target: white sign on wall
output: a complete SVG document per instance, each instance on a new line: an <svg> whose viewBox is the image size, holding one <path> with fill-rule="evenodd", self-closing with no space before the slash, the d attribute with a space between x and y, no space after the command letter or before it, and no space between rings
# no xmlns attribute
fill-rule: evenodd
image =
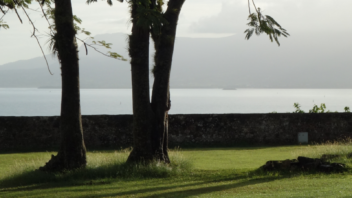
<svg viewBox="0 0 352 198"><path fill-rule="evenodd" d="M308 143L308 132L299 132L298 135L298 143L302 144L303 143Z"/></svg>

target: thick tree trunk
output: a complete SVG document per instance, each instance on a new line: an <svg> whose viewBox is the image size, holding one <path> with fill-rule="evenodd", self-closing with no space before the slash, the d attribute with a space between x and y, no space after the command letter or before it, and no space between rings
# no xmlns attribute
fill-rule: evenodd
<svg viewBox="0 0 352 198"><path fill-rule="evenodd" d="M61 63L62 77L62 90L61 113L60 120L61 142L61 147L57 155L58 156L52 156L52 158L45 166L40 168L40 170L49 171L60 171L71 170L83 167L86 165L86 150L83 138L83 133L81 120L80 103L79 76L79 68L77 48L75 37L76 32L74 29L71 2L70 0L55 0L55 22L57 31L56 36L56 45L58 52L58 57Z"/></svg>
<svg viewBox="0 0 352 198"><path fill-rule="evenodd" d="M180 11L185 0L170 0L168 3L168 7L164 15L165 19L169 22L162 27L161 35L157 38L153 36L156 46L155 62L154 75L155 78L153 86L152 99L152 109L154 113L155 117L153 125L152 136L152 147L155 158L162 161L168 163L170 162L168 154L168 112L171 107L170 93L169 88L169 83L174 47L174 45L176 34L177 23Z"/></svg>
<svg viewBox="0 0 352 198"><path fill-rule="evenodd" d="M132 87L133 105L133 135L134 139L133 150L128 158L127 162L147 162L153 160L151 144L151 126L152 113L150 105L149 76L149 29L137 24L136 14L138 5L134 4L132 6L132 33L129 38L129 54L131 58Z"/></svg>
<svg viewBox="0 0 352 198"><path fill-rule="evenodd" d="M132 21L133 27L129 42L129 53L131 58L132 76L133 104L134 123L133 125L134 145L133 150L128 158L127 162L148 162L152 160L158 160L166 163L170 162L168 154L168 111L171 107L169 89L169 82L176 29L179 13L185 0L170 0L168 4L168 8L164 15L168 23L162 27L161 35L153 35L156 49L154 74L155 78L153 89L152 103L150 103L149 86L149 29L143 27L137 24L136 14L137 10L137 5L132 5Z"/></svg>

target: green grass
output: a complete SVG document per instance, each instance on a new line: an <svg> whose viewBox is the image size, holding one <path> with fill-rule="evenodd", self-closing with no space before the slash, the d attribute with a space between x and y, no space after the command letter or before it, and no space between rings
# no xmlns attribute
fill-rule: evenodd
<svg viewBox="0 0 352 198"><path fill-rule="evenodd" d="M172 163L169 167L161 164L154 164L148 167L141 166L129 167L124 164L129 150L89 152L88 157L89 162L86 169L64 174L51 174L33 171L50 159L51 152L20 153L0 154L0 197L93 197L97 198L106 197L177 197L181 198L192 197L344 197L352 197L352 179L351 172L329 174L296 172L292 173L266 173L255 170L269 160L277 160L292 159L298 156L318 157L322 154L346 154L352 151L350 144L331 143L331 144L308 146L254 147L232 148L210 148L177 150L170 152ZM352 167L351 161L346 158L338 159Z"/></svg>

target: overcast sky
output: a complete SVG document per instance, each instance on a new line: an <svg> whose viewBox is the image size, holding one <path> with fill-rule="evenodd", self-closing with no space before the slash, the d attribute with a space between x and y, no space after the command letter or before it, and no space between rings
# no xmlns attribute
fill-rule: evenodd
<svg viewBox="0 0 352 198"><path fill-rule="evenodd" d="M343 43L348 46L352 47L352 25L351 21L352 17L352 0L255 0L256 4L264 11L264 14L274 17L292 36L305 34L308 37L318 37L327 33L333 34L336 41ZM231 35L237 35L244 38L243 32L246 28L248 13L247 0L186 0L181 12L177 34L178 37L223 37ZM108 6L104 0L90 5L86 5L85 0L72 0L74 14L81 18L83 22L81 26L92 32L93 35L118 32L129 33L131 28L129 20L128 4L115 1L113 6ZM3 19L11 26L8 30L0 29L0 40L1 44L0 53L0 65L11 62L33 58L41 55L40 50L34 38L30 38L32 28L22 11L19 12L24 22L22 25L14 12L9 12ZM47 25L46 21L41 18L39 12L31 11L30 15L34 21L42 36L41 41L46 51L47 48L45 44L46 39ZM280 38L281 44L285 45L285 38ZM300 43L290 43L290 45L300 45L305 46ZM320 42L326 42L323 35ZM121 46L122 50L126 46ZM346 48L346 50L351 50L351 48ZM38 6L32 6L33 9ZM85 38L82 34L80 37Z"/></svg>

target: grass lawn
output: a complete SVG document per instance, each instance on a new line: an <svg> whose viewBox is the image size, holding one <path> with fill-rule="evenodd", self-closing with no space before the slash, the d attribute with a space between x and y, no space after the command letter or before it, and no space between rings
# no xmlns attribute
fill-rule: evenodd
<svg viewBox="0 0 352 198"><path fill-rule="evenodd" d="M352 152L351 145L343 145L329 144L331 145L309 146L254 147L230 148L201 148L177 150L172 150L170 155L172 162L171 166L155 164L148 168L140 167L127 167L123 163L128 155L128 150L88 152L88 165L86 169L64 174L52 174L33 171L50 159L52 152L16 153L0 154L0 197L93 197L97 198L106 197L194 197L295 197L352 197L352 179L351 172L329 174L317 173L266 173L255 170L269 160L277 160L292 159L302 155L310 157L318 157L322 154ZM351 168L352 164L349 159L342 158L338 161L347 163Z"/></svg>

